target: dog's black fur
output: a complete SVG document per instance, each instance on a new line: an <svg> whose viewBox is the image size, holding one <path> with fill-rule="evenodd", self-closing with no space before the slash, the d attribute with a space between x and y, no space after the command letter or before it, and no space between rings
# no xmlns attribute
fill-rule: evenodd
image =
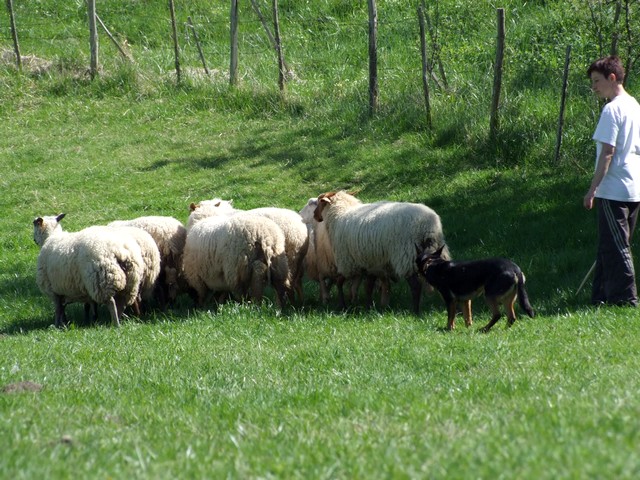
<svg viewBox="0 0 640 480"><path fill-rule="evenodd" d="M493 313L492 319L481 331L488 332L501 316L499 304L504 305L509 327L515 322L514 304L517 297L520 305L529 317L534 317L534 312L529 302L528 296L524 286L525 278L520 268L513 261L503 258L497 258L467 261L450 261L440 258L444 245L432 253L423 251L416 245L418 270L428 283L439 292L447 305L448 315L448 329L454 329L457 305L461 304L466 325L472 325L471 299L483 293L487 302Z"/></svg>

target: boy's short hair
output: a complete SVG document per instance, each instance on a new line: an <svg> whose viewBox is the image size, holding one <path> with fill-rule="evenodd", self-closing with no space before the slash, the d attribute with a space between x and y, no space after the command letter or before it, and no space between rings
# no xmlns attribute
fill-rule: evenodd
<svg viewBox="0 0 640 480"><path fill-rule="evenodd" d="M623 83L625 75L625 71L622 62L618 56L613 55L598 59L591 64L587 70L587 77L590 78L593 71L603 74L604 78L608 78L610 74L615 74L618 83Z"/></svg>

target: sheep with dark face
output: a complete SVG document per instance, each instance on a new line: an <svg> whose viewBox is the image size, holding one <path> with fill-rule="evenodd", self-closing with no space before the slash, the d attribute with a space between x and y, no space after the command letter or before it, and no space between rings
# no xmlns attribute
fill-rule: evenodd
<svg viewBox="0 0 640 480"><path fill-rule="evenodd" d="M327 233L331 243L338 273L345 279L357 278L363 274L370 278L380 279L384 286L387 282L406 279L410 286L412 297L412 306L415 313L419 313L422 290L415 261L415 251L416 245L425 250L432 250L445 243L440 217L431 209L425 205L405 202L389 202L385 201L366 204L344 191L323 193L318 198L318 205L314 213L314 219L319 222L326 222ZM383 289L381 304L387 306L389 299L389 293ZM344 296L339 288L342 304L344 304ZM370 303L371 287L367 294Z"/></svg>
<svg viewBox="0 0 640 480"><path fill-rule="evenodd" d="M37 217L33 222L34 240L41 249L37 261L36 282L41 291L53 300L55 307L55 326L62 327L67 325L65 310L66 304L75 302L103 304L108 307L113 325L118 326L124 307L132 304L136 301L144 275L145 267L140 247L134 238L125 233L115 231L107 227L90 227L74 233L63 231L60 224L65 215L61 214L57 216Z"/></svg>

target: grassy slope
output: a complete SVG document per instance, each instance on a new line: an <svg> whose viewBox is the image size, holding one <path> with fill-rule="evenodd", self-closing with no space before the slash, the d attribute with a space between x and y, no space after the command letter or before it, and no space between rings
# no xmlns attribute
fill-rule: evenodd
<svg viewBox="0 0 640 480"><path fill-rule="evenodd" d="M292 83L285 103L269 88L258 87L251 69L238 92L229 92L222 81L174 88L169 81L115 67L94 84L64 76L31 80L3 70L0 82L11 95L0 104L3 126L0 149L4 170L0 182L0 386L27 380L44 385L40 393L0 394L0 469L20 478L85 476L100 477L399 477L633 477L640 469L635 453L638 437L633 421L640 411L637 394L638 313L620 309L594 310L584 307L588 293L574 294L593 256L593 215L579 205L591 168L590 131L598 112L576 67L568 116L563 165L549 163L554 144L557 74L548 52L564 50L542 40L567 37L555 4L543 21L536 6L508 9L514 31L514 61L507 77L504 130L497 145L485 145L489 83L484 79L493 33L479 18L493 18L492 4L482 15L470 16L471 4L454 2L443 20L460 27L447 33L449 40L463 34L464 42L446 42L449 56L467 61L448 63L453 91L434 95L435 131L426 133L421 115L419 83L398 81L407 65L384 71L382 112L375 120L365 118L366 82L357 70L320 57L314 70L292 44L288 50L302 79ZM48 329L53 308L35 287L33 268L38 251L30 238L33 215L65 211L68 230L143 214L171 215L185 221L189 202L214 196L231 197L240 208L273 205L299 209L309 197L334 188L358 188L363 200L389 199L426 202L440 213L454 254L461 259L498 254L513 257L527 273L530 295L539 315L506 332L501 324L488 336L463 328L452 334L441 332L445 316L439 298L428 298L421 319L407 314L406 289L397 286L390 312L339 314L311 302L306 309L279 316L270 308L226 306L218 315L191 310L186 300L174 312L126 322L120 330L82 324L79 306L68 307L78 325L65 333ZM318 15L329 34L338 21L351 21L364 9L326 0L313 9L305 2L281 2L282 14ZM347 39L328 36L304 41L303 33L290 32L303 45L338 49ZM163 36L155 31L131 40L153 47ZM480 300L475 309L479 325L488 318ZM575 47L578 60L588 50ZM402 30L393 37L404 43Z"/></svg>

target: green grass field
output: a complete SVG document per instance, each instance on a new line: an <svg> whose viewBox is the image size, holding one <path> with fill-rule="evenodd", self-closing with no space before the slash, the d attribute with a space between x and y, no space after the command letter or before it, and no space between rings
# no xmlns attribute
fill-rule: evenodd
<svg viewBox="0 0 640 480"><path fill-rule="evenodd" d="M164 5L113 0L100 14L120 39L127 38L136 65L123 64L106 39L102 39L102 72L92 83L85 74L83 1L60 8L54 1L38 1L38 17L25 2L14 2L25 32L22 52L51 60L57 68L42 76L16 72L9 62L0 65L0 168L0 477L13 478L637 478L640 473L637 420L640 413L640 315L635 309L589 307L589 286L576 292L595 254L595 215L580 206L593 166L594 147L590 139L600 107L591 94L583 69L599 53L590 18L605 20L607 12L591 12L578 2L506 2L509 38L500 135L494 144L487 143L496 4L438 1L441 39L450 88L432 91L434 128L426 129L414 29L415 2L379 1L382 58L380 111L373 118L367 114L366 43L366 2L280 2L285 52L297 75L280 96L268 44L249 6L244 6L241 44L251 60L241 64L241 84L230 89L224 73L207 80L190 76L179 86L174 82ZM434 294L424 299L422 315L412 316L407 286L394 284L390 309L367 311L358 306L346 312L319 304L317 285L305 283L306 305L277 312L269 298L263 306L224 304L220 310L195 309L186 295L170 311L125 319L120 329L110 327L106 309L95 324L84 323L80 304L66 308L73 323L66 331L53 328L53 306L34 284L38 247L32 241L33 218L63 212L67 231L143 215L171 215L186 223L189 203L213 197L232 198L237 208L276 206L300 210L309 197L340 188L357 190L360 199L423 202L439 212L454 258L509 256L523 268L536 318L520 317L511 330L501 320L488 335L477 332L490 316L481 298L474 302L475 326L447 332L443 301ZM194 15L213 68L226 73L226 8L195 0L177 3L178 16ZM573 43L574 53L561 162L553 161L565 40ZM186 67L199 67L192 43L184 45ZM633 70L628 91L639 95ZM2 49L10 48L10 39L2 29Z"/></svg>

